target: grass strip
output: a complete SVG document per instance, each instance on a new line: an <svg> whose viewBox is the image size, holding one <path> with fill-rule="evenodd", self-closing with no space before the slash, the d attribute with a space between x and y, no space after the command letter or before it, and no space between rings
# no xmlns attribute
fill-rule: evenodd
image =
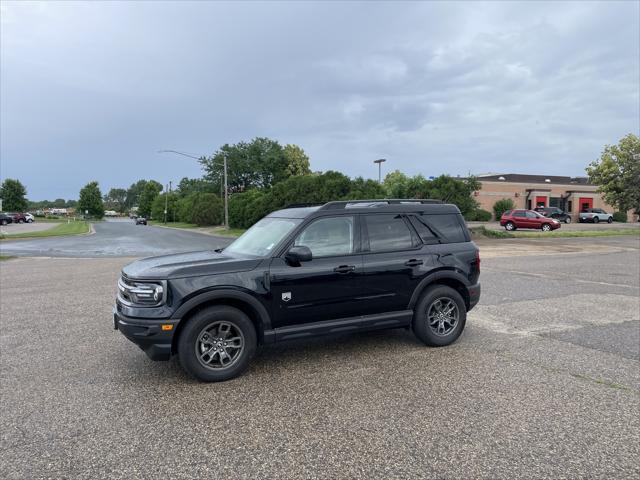
<svg viewBox="0 0 640 480"><path fill-rule="evenodd" d="M31 238L41 238L57 236L63 236L85 234L90 231L90 224L83 221L75 221L77 222L61 223L47 230L32 232L27 232L12 234L3 234L0 239L7 240Z"/></svg>
<svg viewBox="0 0 640 480"><path fill-rule="evenodd" d="M483 226L471 227L470 230L474 236L481 236L489 238L507 239L520 238L550 238L554 237L563 238L592 237L622 236L627 235L633 235L640 236L640 228L599 230L577 231L562 231L561 229L549 232L533 231L521 231L511 232L489 229Z"/></svg>

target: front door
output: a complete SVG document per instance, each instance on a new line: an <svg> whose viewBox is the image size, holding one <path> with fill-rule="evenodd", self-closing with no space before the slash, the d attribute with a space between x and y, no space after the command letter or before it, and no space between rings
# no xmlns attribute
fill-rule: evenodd
<svg viewBox="0 0 640 480"><path fill-rule="evenodd" d="M340 215L333 217L324 217L316 219L306 226L292 244L298 246L307 246L312 252L313 259L296 266L288 263L283 256L272 259L270 270L270 287L272 294L272 312L273 326L276 328L324 320L340 319L359 315L358 304L354 299L362 293L360 279L363 271L362 256L359 252L359 231L355 216Z"/></svg>

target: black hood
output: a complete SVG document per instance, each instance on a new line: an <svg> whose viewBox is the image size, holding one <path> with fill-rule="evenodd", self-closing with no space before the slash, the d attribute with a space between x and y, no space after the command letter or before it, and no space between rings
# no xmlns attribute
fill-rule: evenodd
<svg viewBox="0 0 640 480"><path fill-rule="evenodd" d="M132 279L168 279L175 278L247 271L254 269L263 260L259 258L233 256L208 250L201 251L152 257L138 260L127 265L122 270L125 275Z"/></svg>

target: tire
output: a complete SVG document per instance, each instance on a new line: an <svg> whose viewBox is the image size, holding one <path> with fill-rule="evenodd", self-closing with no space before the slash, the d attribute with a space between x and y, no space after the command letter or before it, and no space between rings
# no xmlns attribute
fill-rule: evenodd
<svg viewBox="0 0 640 480"><path fill-rule="evenodd" d="M566 217L564 221L565 224L570 224L572 222L571 217Z"/></svg>
<svg viewBox="0 0 640 480"><path fill-rule="evenodd" d="M7 221L3 219L3 220L0 221L0 224L4 226L5 225L7 225Z"/></svg>
<svg viewBox="0 0 640 480"><path fill-rule="evenodd" d="M413 332L422 342L429 346L438 347L450 345L458 339L464 329L466 321L466 305L460 293L453 288L443 285L433 285L424 292L416 306L412 323ZM445 310L454 304L456 309L452 313L457 314L455 323L434 319L430 321L431 315L437 315L441 310Z"/></svg>
<svg viewBox="0 0 640 480"><path fill-rule="evenodd" d="M178 357L183 368L197 379L204 382L216 382L229 380L239 375L245 371L255 353L257 346L257 336L255 328L251 320L241 311L231 306L213 306L200 311L188 320L178 339ZM234 339L233 345L227 345L227 339ZM221 356L222 351L227 359ZM240 349L234 345L241 345ZM206 354L214 349L213 353ZM224 366L225 361L229 362Z"/></svg>
<svg viewBox="0 0 640 480"><path fill-rule="evenodd" d="M541 229L542 231L547 232L551 231L551 225L547 223L546 223L542 225Z"/></svg>
<svg viewBox="0 0 640 480"><path fill-rule="evenodd" d="M32 223L35 221L32 219L27 220L28 223Z"/></svg>
<svg viewBox="0 0 640 480"><path fill-rule="evenodd" d="M611 224L612 222L613 224L613 219L614 218L610 217L607 219L607 223Z"/></svg>
<svg viewBox="0 0 640 480"><path fill-rule="evenodd" d="M507 222L505 225L505 230L510 231L514 231L518 228L516 226L513 222Z"/></svg>
<svg viewBox="0 0 640 480"><path fill-rule="evenodd" d="M23 224L24 222L24 220L23 219L19 219L18 222L19 224Z"/></svg>
<svg viewBox="0 0 640 480"><path fill-rule="evenodd" d="M593 223L599 223L600 220L598 216L594 216L596 217L593 217Z"/></svg>

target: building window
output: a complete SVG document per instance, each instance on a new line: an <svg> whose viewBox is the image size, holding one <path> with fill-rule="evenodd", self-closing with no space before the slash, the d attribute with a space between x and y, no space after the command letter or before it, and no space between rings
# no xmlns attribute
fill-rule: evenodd
<svg viewBox="0 0 640 480"><path fill-rule="evenodd" d="M570 199L567 204L567 210L568 212L572 212L573 211L572 206L573 208L572 203L572 202Z"/></svg>
<svg viewBox="0 0 640 480"><path fill-rule="evenodd" d="M549 207L554 207L561 208L561 198L559 197L550 197L549 202Z"/></svg>

